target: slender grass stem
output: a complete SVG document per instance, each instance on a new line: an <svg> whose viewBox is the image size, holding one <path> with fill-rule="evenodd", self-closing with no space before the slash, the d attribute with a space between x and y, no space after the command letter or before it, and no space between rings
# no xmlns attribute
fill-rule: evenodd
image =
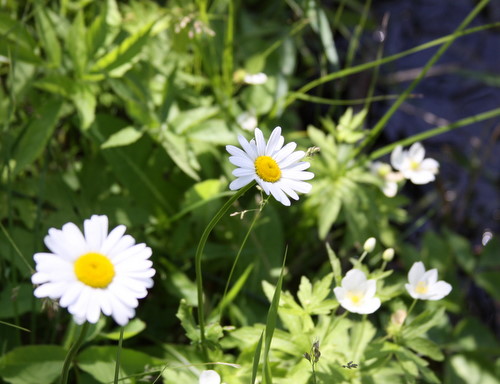
<svg viewBox="0 0 500 384"><path fill-rule="evenodd" d="M441 46L438 50L424 66L418 75L405 90L384 115L372 129L367 137L353 153L353 158L363 151L364 148L373 143L386 125L389 120L416 87L423 79L427 73L442 56L454 42L458 38L460 33L470 24L475 17L489 2L489 0L482 0L467 16L457 28L448 41Z"/></svg>
<svg viewBox="0 0 500 384"><path fill-rule="evenodd" d="M77 340L73 344L69 350L64 362L61 377L60 384L67 384L69 375L70 368L75 356L84 340L85 340L86 334L89 327L90 323L86 322L82 326L80 334Z"/></svg>
<svg viewBox="0 0 500 384"><path fill-rule="evenodd" d="M203 286L202 275L201 261L204 249L209 235L215 226L225 214L235 201L256 184L252 182L235 193L220 209L208 224L201 236L195 255L195 268L197 288L198 308L198 319L200 331L200 342L205 355L206 355L205 335L204 312Z"/></svg>
<svg viewBox="0 0 500 384"><path fill-rule="evenodd" d="M121 353L123 341L124 328L123 325L120 329L120 333L119 338L117 353L115 368L114 379L114 384L117 384L119 380L120 361L121 357Z"/></svg>

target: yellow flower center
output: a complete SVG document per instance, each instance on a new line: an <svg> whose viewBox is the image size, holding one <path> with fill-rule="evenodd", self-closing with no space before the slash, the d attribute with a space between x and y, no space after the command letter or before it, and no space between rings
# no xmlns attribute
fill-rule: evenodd
<svg viewBox="0 0 500 384"><path fill-rule="evenodd" d="M255 170L258 176L265 181L273 183L277 181L281 178L281 171L277 162L269 156L259 156L255 161Z"/></svg>
<svg viewBox="0 0 500 384"><path fill-rule="evenodd" d="M418 162L414 160L410 160L410 169L414 171L417 171L420 167L420 162Z"/></svg>
<svg viewBox="0 0 500 384"><path fill-rule="evenodd" d="M416 286L415 289L415 291L419 294L426 294L428 291L428 287L427 283L423 282L424 281L419 281Z"/></svg>
<svg viewBox="0 0 500 384"><path fill-rule="evenodd" d="M355 293L351 292L349 292L348 295L349 298L354 305L359 305L361 301L363 296L360 294Z"/></svg>
<svg viewBox="0 0 500 384"><path fill-rule="evenodd" d="M107 257L99 253L89 252L79 257L74 264L74 270L78 279L85 284L94 288L105 288L111 283L115 275L115 270L113 265Z"/></svg>

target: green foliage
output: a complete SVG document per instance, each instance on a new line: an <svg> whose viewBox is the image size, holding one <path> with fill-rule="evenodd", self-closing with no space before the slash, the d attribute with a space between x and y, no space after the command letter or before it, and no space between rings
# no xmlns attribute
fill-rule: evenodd
<svg viewBox="0 0 500 384"><path fill-rule="evenodd" d="M357 100L341 99L356 87L346 77L438 45L442 46L412 85L416 86L447 46L462 34L481 33L495 24L459 31L390 57L372 57L372 49L359 49L363 30L372 33L378 21L370 18L370 2L340 1L333 6L314 0L283 2L236 2L78 1L26 1L4 0L0 15L0 273L2 278L0 300L0 379L13 384L52 383L58 379L78 327L55 301L33 297L33 253L46 252L43 239L49 228L59 228L68 221L79 225L92 214L108 214L111 226L124 224L137 241L152 247L156 285L140 303L136 316L124 329L119 370L120 382L197 383L201 370L215 369L226 383L493 383L500 374L500 346L491 327L469 308L470 287L478 288L487 300L499 300L499 236L477 250L452 227L426 231L417 247L408 240L421 223L415 217L432 217L435 194L429 193L420 201L412 201L400 194L390 199L381 192L384 182L370 169L371 163L400 143L406 144L500 115L497 108L371 151L370 146L398 107L411 93L410 87L399 96L373 95L373 85ZM240 119L243 112L252 115L266 135L279 124L285 136L310 155L313 190L287 209L272 199L263 204L264 194L252 185L237 199L227 186L233 177L225 145L237 145L237 135L252 136ZM70 368L71 383L112 383L120 331L104 316L90 329ZM342 310L333 293L350 267L359 268L375 281L382 308L366 317ZM454 286L451 295L438 302L419 301L413 305L404 288L407 271L415 261L422 261ZM398 103L371 129L369 119L371 102L395 97ZM359 258L363 242L372 235L378 241L376 250ZM266 73L265 84L246 84L245 74ZM382 262L382 251L393 246L397 253L394 262ZM215 217L215 225L206 234L206 243L196 252L200 236ZM478 12L488 2L482 0L473 11ZM487 80L487 75L464 71Z"/></svg>

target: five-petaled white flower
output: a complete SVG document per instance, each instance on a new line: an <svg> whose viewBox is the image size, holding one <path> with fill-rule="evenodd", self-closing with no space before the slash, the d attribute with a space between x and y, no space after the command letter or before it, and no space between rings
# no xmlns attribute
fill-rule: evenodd
<svg viewBox="0 0 500 384"><path fill-rule="evenodd" d="M437 269L431 269L426 271L423 262L415 262L408 273L408 279L409 283L404 285L409 293L414 299L429 300L440 300L449 294L453 287L448 283L444 281L437 281L438 277Z"/></svg>
<svg viewBox="0 0 500 384"><path fill-rule="evenodd" d="M431 158L425 158L425 148L418 142L412 145L408 150L403 150L401 146L396 147L391 154L391 163L394 168L402 173L403 177L415 184L425 184L435 180L435 176L439 170L439 163L435 160Z"/></svg>
<svg viewBox="0 0 500 384"><path fill-rule="evenodd" d="M361 314L370 314L376 311L380 307L381 303L379 298L375 297L376 289L376 281L372 279L367 280L365 273L358 269L352 269L346 273L345 277L341 280L341 287L334 288L334 293L341 306L350 312Z"/></svg>
<svg viewBox="0 0 500 384"><path fill-rule="evenodd" d="M393 197L397 194L398 186L398 182L404 179L403 173L398 172L393 172L391 167L389 164L381 162L374 162L369 166L372 172L383 180L384 184L381 189L384 194L388 197Z"/></svg>
<svg viewBox="0 0 500 384"><path fill-rule="evenodd" d="M37 253L33 256L36 263L36 272L32 277L32 282L40 285L34 290L34 295L39 298L59 299L60 306L67 307L77 323L81 324L86 321L96 323L102 313L113 318L119 325L125 325L135 314L135 309L138 305L138 299L143 298L147 295L147 288L152 288L155 271L149 259L152 253L151 249L144 244L135 244L135 240L129 235L124 235L126 229L125 225L119 225L108 234L108 216L93 215L90 219L84 220L84 233L73 223L64 224L61 230L50 228L44 242L51 253Z"/></svg>
<svg viewBox="0 0 500 384"><path fill-rule="evenodd" d="M231 173L238 178L230 183L229 189L237 190L255 180L262 188L267 195L271 194L276 200L289 207L290 203L288 196L296 200L300 199L296 192L308 193L313 186L303 181L313 179L314 173L304 171L310 167L310 162L299 161L306 155L304 151L294 151L297 145L293 141L284 146L284 139L281 135L281 127L276 127L271 134L267 145L261 129L255 128L255 138L249 142L242 136L238 134L238 140L243 149L230 145L225 146L230 155L229 161L238 167Z"/></svg>
<svg viewBox="0 0 500 384"><path fill-rule="evenodd" d="M199 384L220 384L221 382L221 378L219 374L216 371L212 370L206 370L202 371L199 377Z"/></svg>

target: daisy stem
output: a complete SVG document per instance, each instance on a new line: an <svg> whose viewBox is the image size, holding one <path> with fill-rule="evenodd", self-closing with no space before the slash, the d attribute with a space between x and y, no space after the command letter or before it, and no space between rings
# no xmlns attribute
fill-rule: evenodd
<svg viewBox="0 0 500 384"><path fill-rule="evenodd" d="M235 201L251 188L256 182L252 182L247 185L235 193L220 209L208 224L201 236L195 255L195 268L197 288L198 308L198 319L200 331L200 342L205 355L206 354L205 333L204 315L203 288L201 262L203 252L209 235L215 226L225 214Z"/></svg>
<svg viewBox="0 0 500 384"><path fill-rule="evenodd" d="M119 380L119 371L121 354L122 346L123 342L124 326L120 327L120 332L118 346L116 360L115 369L114 380L114 384L117 384Z"/></svg>
<svg viewBox="0 0 500 384"><path fill-rule="evenodd" d="M80 334L77 340L73 344L69 350L67 354L63 365L62 374L60 382L62 384L66 384L68 381L69 372L70 368L75 356L84 340L85 340L86 334L90 324L89 322L85 322L82 326Z"/></svg>
<svg viewBox="0 0 500 384"><path fill-rule="evenodd" d="M224 310L227 304L225 300L234 271L238 262L243 249L247 241L249 236L253 229L264 207L267 203L270 196L263 200L262 204L255 214L242 242L235 258L227 280L222 299L221 304L220 310L219 319L221 319Z"/></svg>

